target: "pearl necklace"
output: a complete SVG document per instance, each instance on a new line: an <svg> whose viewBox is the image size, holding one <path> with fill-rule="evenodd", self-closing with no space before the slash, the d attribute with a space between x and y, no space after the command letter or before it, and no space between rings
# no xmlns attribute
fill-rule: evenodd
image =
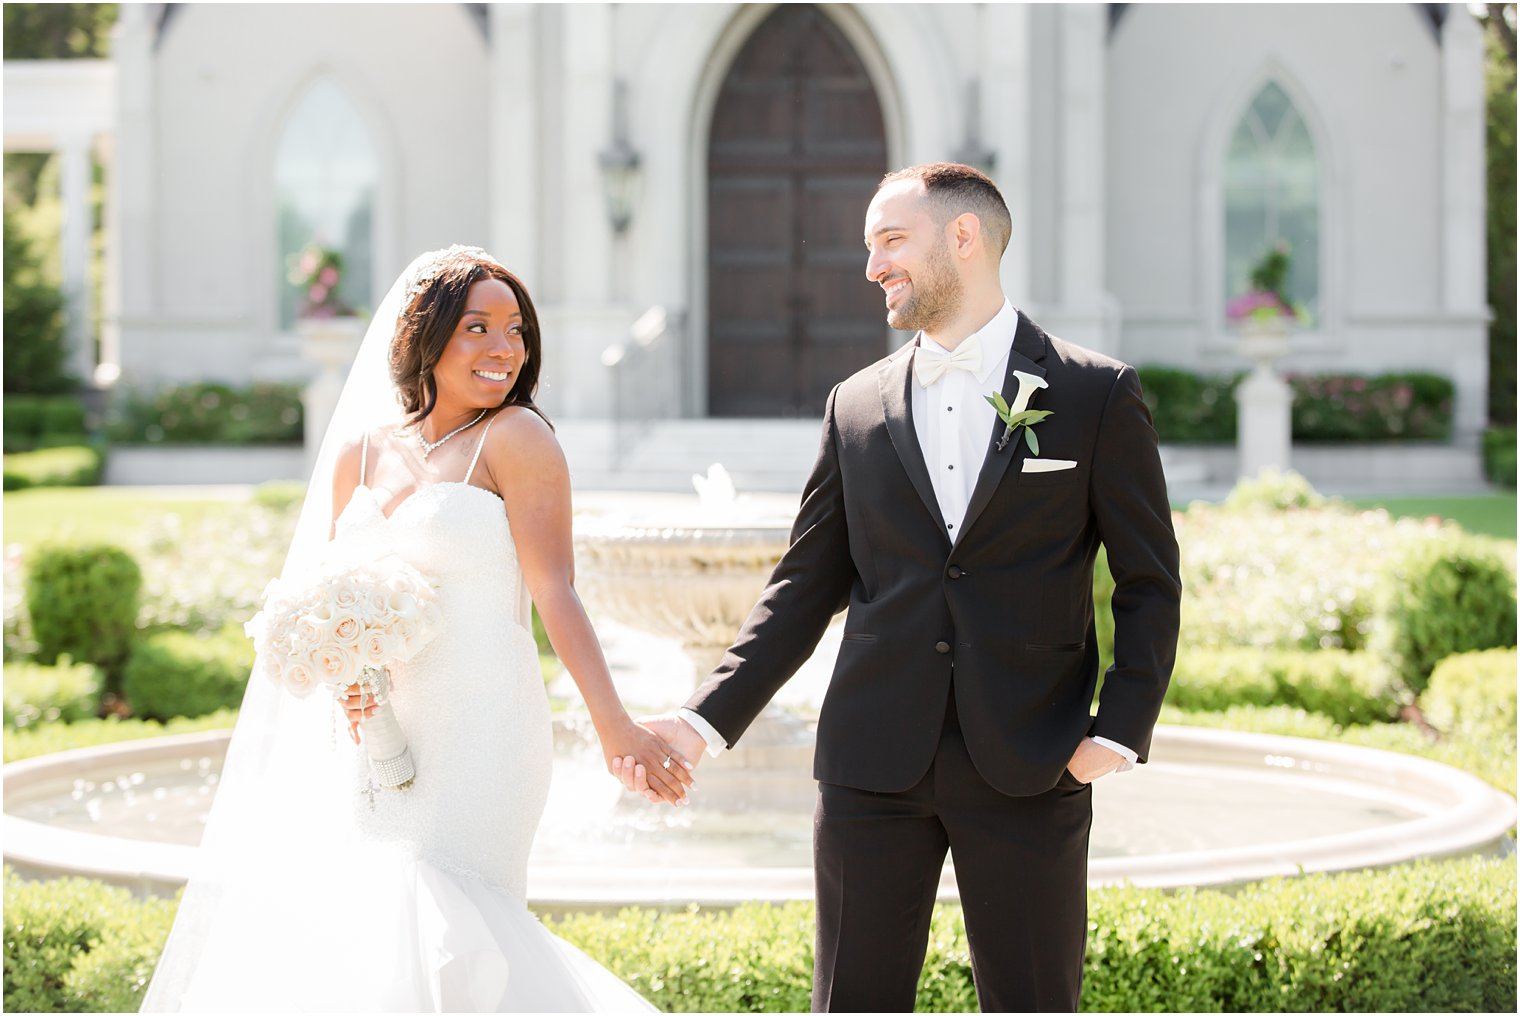
<svg viewBox="0 0 1520 1016"><path fill-rule="evenodd" d="M420 424L416 436L422 451L423 457L426 461L430 454L453 437L476 424L485 416L487 410L483 409L477 417L445 435L436 441L430 442L423 436Z"/></svg>

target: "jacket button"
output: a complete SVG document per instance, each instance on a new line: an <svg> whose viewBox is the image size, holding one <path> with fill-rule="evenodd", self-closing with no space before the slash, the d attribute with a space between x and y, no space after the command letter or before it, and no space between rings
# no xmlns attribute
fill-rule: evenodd
<svg viewBox="0 0 1520 1016"><path fill-rule="evenodd" d="M944 641L940 641L935 644L936 652L943 655L950 653L951 647L949 643Z"/></svg>
<svg viewBox="0 0 1520 1016"><path fill-rule="evenodd" d="M951 565L948 569L948 574L951 579L958 579L964 574L961 568L957 565Z"/></svg>

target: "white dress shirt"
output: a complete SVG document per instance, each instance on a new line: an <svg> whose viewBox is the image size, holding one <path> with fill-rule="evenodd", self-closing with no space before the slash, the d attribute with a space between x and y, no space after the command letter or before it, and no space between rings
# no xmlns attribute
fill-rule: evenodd
<svg viewBox="0 0 1520 1016"><path fill-rule="evenodd" d="M980 364L975 371L954 367L926 387L914 376L910 383L910 406L916 435L951 542L957 539L998 418L986 396L1002 391L1018 321L1017 312L1006 300L998 313L984 326L961 343L978 342L981 348ZM721 735L695 711L683 708L677 714L686 719L706 741L709 755L717 756L727 745ZM1125 760L1118 771L1132 769L1137 760L1137 753L1108 739L1095 736L1094 741L1120 754ZM917 343L949 355L949 351L920 332Z"/></svg>

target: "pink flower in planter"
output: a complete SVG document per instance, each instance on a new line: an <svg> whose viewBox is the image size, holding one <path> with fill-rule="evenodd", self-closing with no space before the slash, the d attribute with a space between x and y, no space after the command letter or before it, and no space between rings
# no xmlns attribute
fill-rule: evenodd
<svg viewBox="0 0 1520 1016"><path fill-rule="evenodd" d="M329 288L334 287L338 281L338 273L335 267L329 266L322 269L318 277L320 284Z"/></svg>
<svg viewBox="0 0 1520 1016"><path fill-rule="evenodd" d="M314 284L308 289L307 298L310 303L317 306L326 300L329 291L326 286L319 284Z"/></svg>
<svg viewBox="0 0 1520 1016"><path fill-rule="evenodd" d="M1234 323L1251 318L1268 319L1276 317L1294 317L1293 311L1289 308L1273 293L1260 290L1251 290L1228 302L1226 309L1227 318Z"/></svg>

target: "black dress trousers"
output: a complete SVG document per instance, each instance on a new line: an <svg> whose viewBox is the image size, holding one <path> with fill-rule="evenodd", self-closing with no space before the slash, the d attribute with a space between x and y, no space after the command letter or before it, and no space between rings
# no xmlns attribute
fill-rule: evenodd
<svg viewBox="0 0 1520 1016"><path fill-rule="evenodd" d="M923 780L905 792L884 794L821 782L814 831L817 930L813 1007L818 1012L912 1012L924 958L937 886L948 848L956 870L979 1003L984 1012L1076 1011L1086 942L1086 879L1092 789L1065 772L1051 791L1018 798L997 792L981 778L966 750L952 690L936 755Z"/></svg>

